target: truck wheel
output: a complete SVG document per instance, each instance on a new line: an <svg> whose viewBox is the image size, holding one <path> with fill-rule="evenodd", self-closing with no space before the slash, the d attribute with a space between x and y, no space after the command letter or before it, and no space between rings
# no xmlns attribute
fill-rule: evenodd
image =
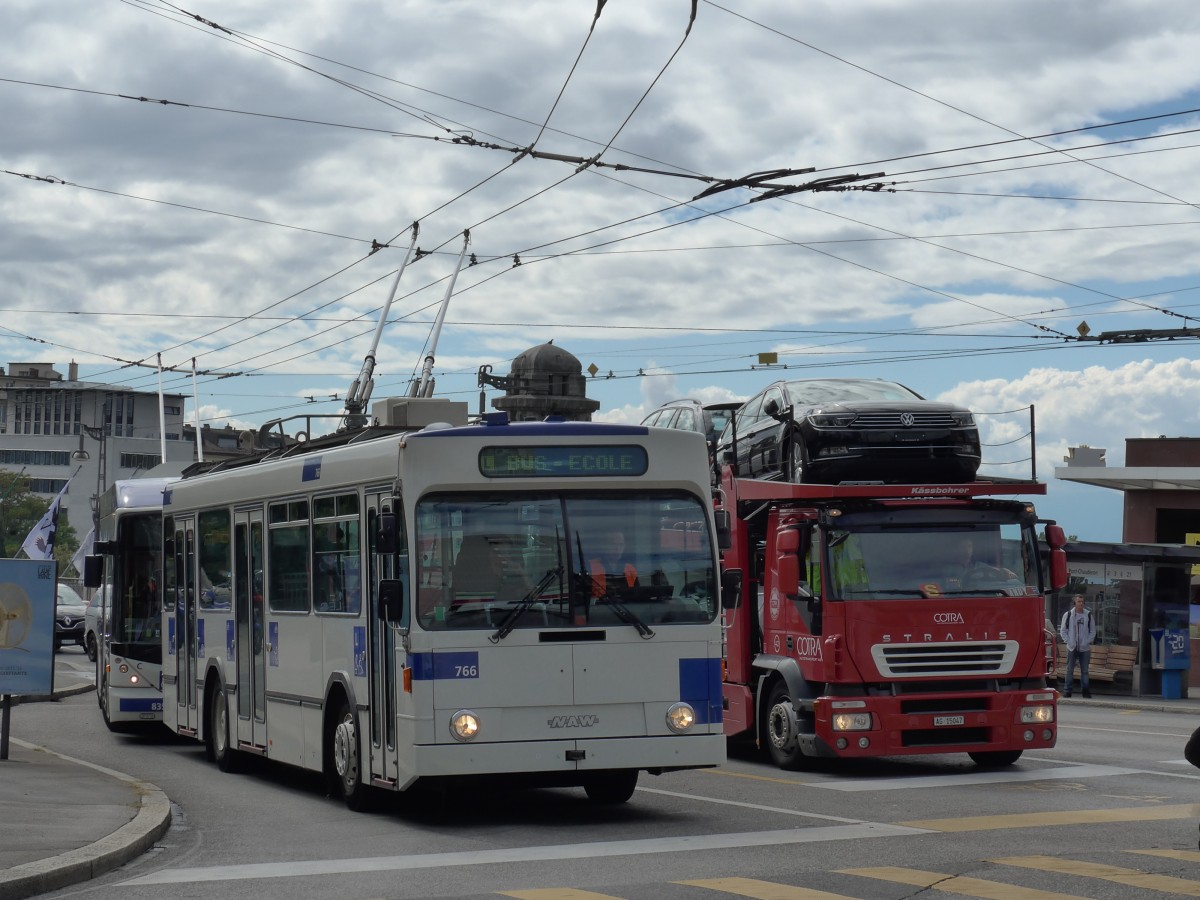
<svg viewBox="0 0 1200 900"><path fill-rule="evenodd" d="M1018 750L1000 751L972 752L968 756L979 766L991 768L1008 766L1014 764L1021 756L1023 751Z"/></svg>
<svg viewBox="0 0 1200 900"><path fill-rule="evenodd" d="M628 802L634 792L639 774L638 770L634 769L599 773L590 777L583 785L589 800L595 804L612 805Z"/></svg>
<svg viewBox="0 0 1200 900"><path fill-rule="evenodd" d="M780 768L786 770L797 770L803 765L804 756L798 741L799 724L786 683L781 679L774 684L769 694L763 728L765 742L772 761Z"/></svg>

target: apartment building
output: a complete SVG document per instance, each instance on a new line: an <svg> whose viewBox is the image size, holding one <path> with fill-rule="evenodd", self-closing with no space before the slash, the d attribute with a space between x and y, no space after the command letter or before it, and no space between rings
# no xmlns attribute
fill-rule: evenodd
<svg viewBox="0 0 1200 900"><path fill-rule="evenodd" d="M0 370L0 469L21 473L29 479L31 490L50 499L75 475L62 504L81 539L92 526L95 499L111 482L150 470L163 463L163 433L166 437L166 462L177 471L194 459L194 430L184 435L184 394L163 394L165 429L160 424L158 391L139 390L126 385L79 381L78 364L70 362L66 378L48 362L15 362Z"/></svg>

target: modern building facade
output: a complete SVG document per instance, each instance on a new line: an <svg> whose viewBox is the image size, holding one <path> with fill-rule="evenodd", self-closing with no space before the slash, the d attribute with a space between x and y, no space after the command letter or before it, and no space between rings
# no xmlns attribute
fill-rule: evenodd
<svg viewBox="0 0 1200 900"><path fill-rule="evenodd" d="M160 421L158 392L138 391L127 386L79 381L77 364L72 362L65 377L49 362L15 362L0 371L0 469L22 474L29 479L30 490L51 500L74 475L62 506L81 540L93 525L95 498L114 480L133 477L163 464L164 432L167 462L179 468L194 459L194 443L184 440L184 395L163 394L163 417Z"/></svg>

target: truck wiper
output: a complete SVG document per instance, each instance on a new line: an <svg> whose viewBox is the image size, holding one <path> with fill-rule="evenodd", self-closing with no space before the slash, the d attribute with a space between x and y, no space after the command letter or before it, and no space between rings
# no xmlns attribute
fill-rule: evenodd
<svg viewBox="0 0 1200 900"><path fill-rule="evenodd" d="M557 566L546 571L537 584L533 586L509 612L502 622L494 635L489 636L489 640L493 643L497 643L509 634L515 626L518 619L542 594L556 578L561 578L562 566Z"/></svg>

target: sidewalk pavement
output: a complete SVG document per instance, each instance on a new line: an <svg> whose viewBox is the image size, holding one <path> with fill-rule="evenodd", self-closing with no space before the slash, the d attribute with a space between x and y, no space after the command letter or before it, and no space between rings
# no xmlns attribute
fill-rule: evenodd
<svg viewBox="0 0 1200 900"><path fill-rule="evenodd" d="M0 900L17 900L58 889L99 876L126 863L150 849L167 832L171 817L170 801L162 790L148 782L11 737L10 733L8 759L0 760L0 895ZM68 683L51 695L12 697L12 702L54 701L63 697L96 690L93 682Z"/></svg>
<svg viewBox="0 0 1200 900"><path fill-rule="evenodd" d="M10 737L9 759L0 761L0 871L0 900L15 900L58 889L105 874L146 852L167 832L171 817L170 803L163 791L153 784ZM1200 699L1133 698L1095 694L1090 700L1077 697L1061 700L1061 706L1094 705L1125 709L1139 709L1190 714L1200 726ZM19 698L24 702L56 699L96 689L93 684L68 685L51 696Z"/></svg>

